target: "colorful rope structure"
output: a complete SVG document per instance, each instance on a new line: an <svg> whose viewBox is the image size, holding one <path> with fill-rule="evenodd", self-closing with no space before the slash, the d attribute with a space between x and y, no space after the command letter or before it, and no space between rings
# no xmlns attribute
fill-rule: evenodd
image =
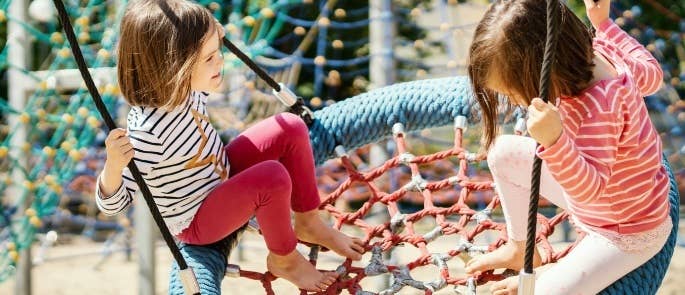
<svg viewBox="0 0 685 295"><path fill-rule="evenodd" d="M406 287L421 290L428 294L448 286L466 286L468 294L475 294L476 285L502 279L511 273L487 272L472 278L457 276L447 263L454 258L467 259L471 256L491 251L504 244L507 238L504 224L494 221L491 216L500 203L496 194L482 210L473 210L468 205L475 195L485 192L495 194L492 181L476 179L469 167L485 158L481 155L467 151L462 144L467 124L475 123L478 118L471 109L473 103L467 80L462 77L424 80L398 84L376 89L315 112L316 119L310 129L310 136L316 161L319 165L328 159L338 157L348 176L336 189L325 197L320 208L330 213L335 219L335 228L347 226L362 229L367 250L373 257L362 266L346 261L335 269L341 274L340 279L322 294L337 294L343 291L353 294L376 294L363 290L360 283L364 278L387 273L393 275L393 284L378 294L394 294ZM272 274L240 269L239 265L227 265L227 258L237 241L240 230L220 242L207 247L181 244L179 248L197 276L202 294L221 294L221 282L224 276L248 278L260 282L267 294L274 294L272 283L276 278ZM634 294L655 294L671 259L678 229L676 225L672 231L667 243L657 255L646 263L606 289L602 294L622 294L626 290L639 290ZM406 135L426 128L449 125L451 121L455 123L453 143L449 149L422 156L411 154ZM369 143L375 142L392 135L397 154L377 167L366 169L358 169L345 149L353 150ZM559 224L567 218L567 213L560 213L550 218L538 214L536 244L540 247L543 264L556 262L567 254L575 244L558 249L553 248L548 238ZM447 161L459 163L453 175L445 179L426 181L422 176L420 167ZM344 192L364 186L371 194L359 209L349 212L337 208L335 203L343 201ZM411 178L398 189L386 192L377 185L380 177L398 168L411 170ZM420 253L404 265L383 261L383 254L401 244L414 246ZM391 221L374 224L364 219L371 214L371 207L377 203L384 204ZM671 184L670 199L672 221L678 225L679 196L674 178L670 173ZM398 203L412 197L422 199L423 209L410 213L401 213ZM438 275L431 281L420 281L412 278L411 271L423 268L438 268ZM430 253L428 245L440 237L448 235L453 247L438 253ZM458 191L458 200L447 206L436 205L436 195L445 191ZM183 294L176 266L172 266L169 294ZM486 231L498 233L498 237L487 245L475 239ZM415 225L425 219L435 219L435 226L425 232ZM309 255L311 262L316 264L320 248L312 246ZM578 231L577 243L584 234Z"/></svg>
<svg viewBox="0 0 685 295"><path fill-rule="evenodd" d="M334 227L339 229L344 225L351 225L361 229L365 234L363 239L367 251L373 252L371 260L365 267L353 266L349 259L335 270L341 274L341 279L321 294L338 294L345 289L351 294L374 294L361 289L360 281L367 277L388 273L393 274L393 285L377 294L394 294L404 287L410 287L430 293L452 285L464 285L474 291L477 284L504 279L504 275L490 271L474 278L452 276L447 264L447 260L488 252L495 249L507 241L505 225L492 220L491 213L499 206L499 197L494 197L483 211L472 210L467 204L473 192L494 190L492 181L473 181L467 174L469 163L484 160L484 156L468 152L462 146L462 137L466 127L466 117L460 117L456 121L454 131L454 146L447 150L420 156L411 154L402 124L393 125L397 154L380 166L366 171L359 171L344 150L338 148L336 152L350 177L323 200L320 209L329 212L336 220ZM555 251L547 239L554 231L555 226L568 218L564 211L549 219L539 214L538 221L541 227L537 235L538 244L543 250L543 264L552 263L566 255L575 244L569 246L560 251ZM459 165L455 175L443 180L431 182L423 180L418 167L451 158L457 160ZM371 198L354 212L343 212L334 205L345 191L359 183L363 184L371 193ZM411 169L412 179L398 190L389 193L379 190L374 181L390 170L404 165ZM410 244L420 250L420 255L406 265L387 265L382 258L382 253L389 251L399 244ZM406 214L400 212L398 202L412 193L422 195L424 208L414 213ZM431 253L426 246L442 235L458 235L454 248L442 253ZM375 203L385 204L391 221L383 224L373 225L364 220ZM449 207L435 206L433 198L434 192L459 189L459 199ZM412 279L411 270L434 264L439 270L439 275L433 281L425 282ZM272 275L243 270L239 270L239 276L260 281L268 294L274 294L270 283L276 278ZM484 231L499 231L499 237L489 245L485 246L473 244L475 237ZM435 218L435 228L425 233L418 232L414 225L426 216ZM318 249L313 248L309 258L316 263Z"/></svg>

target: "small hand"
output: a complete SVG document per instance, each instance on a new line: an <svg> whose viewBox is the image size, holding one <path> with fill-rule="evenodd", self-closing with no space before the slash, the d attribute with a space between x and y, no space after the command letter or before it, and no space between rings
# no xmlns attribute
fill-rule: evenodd
<svg viewBox="0 0 685 295"><path fill-rule="evenodd" d="M105 166L110 168L114 171L122 171L128 164L134 156L134 150L129 138L126 133L126 130L118 128L110 131L110 132L105 141L107 157Z"/></svg>
<svg viewBox="0 0 685 295"><path fill-rule="evenodd" d="M600 24L604 21L609 18L610 0L600 0L596 1L592 0L584 0L586 8L586 12L592 24L596 28L598 28Z"/></svg>
<svg viewBox="0 0 685 295"><path fill-rule="evenodd" d="M518 276L513 276L500 281L494 283L491 287L491 291L493 295L516 295L518 292Z"/></svg>
<svg viewBox="0 0 685 295"><path fill-rule="evenodd" d="M561 135L562 127L561 118L556 107L550 103L545 103L539 98L534 98L528 108L528 113L527 126L529 134L538 142L546 148L547 148L555 143Z"/></svg>

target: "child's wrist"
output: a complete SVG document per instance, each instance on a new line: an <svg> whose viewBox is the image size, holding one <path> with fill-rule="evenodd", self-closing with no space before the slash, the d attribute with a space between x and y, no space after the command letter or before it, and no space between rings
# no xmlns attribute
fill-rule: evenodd
<svg viewBox="0 0 685 295"><path fill-rule="evenodd" d="M118 165L115 165L112 163L106 160L103 169L103 173L106 172L107 172L108 175L113 175L120 174L123 172L123 168L125 168Z"/></svg>
<svg viewBox="0 0 685 295"><path fill-rule="evenodd" d="M597 30L600 31L602 30L611 23L614 21L609 17L607 17L599 21L595 24L596 23L593 23L593 27Z"/></svg>

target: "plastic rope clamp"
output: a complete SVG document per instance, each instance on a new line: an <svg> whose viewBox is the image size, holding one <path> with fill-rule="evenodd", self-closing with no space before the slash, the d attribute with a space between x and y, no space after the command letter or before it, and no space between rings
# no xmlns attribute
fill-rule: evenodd
<svg viewBox="0 0 685 295"><path fill-rule="evenodd" d="M334 150L336 155L341 158L347 156L347 153L344 147L340 145L339 145L334 148Z"/></svg>
<svg viewBox="0 0 685 295"><path fill-rule="evenodd" d="M285 106L290 107L294 105L297 101L297 96L287 87L282 83L278 83L281 89L280 91L272 90L272 92Z"/></svg>
<svg viewBox="0 0 685 295"><path fill-rule="evenodd" d="M189 267L179 271L179 276L182 284L184 288L185 294L200 294L200 288L192 268Z"/></svg>
<svg viewBox="0 0 685 295"><path fill-rule="evenodd" d="M257 219L253 217L249 219L247 229L253 232L257 233L260 231L260 227L258 221L256 220Z"/></svg>
<svg viewBox="0 0 685 295"><path fill-rule="evenodd" d="M228 277L232 278L236 278L240 277L240 266L238 265L232 264L228 264L225 270L225 276Z"/></svg>
<svg viewBox="0 0 685 295"><path fill-rule="evenodd" d="M535 286L535 276L534 272L532 273L527 273L522 269L519 274L519 280L518 295L532 295L534 294Z"/></svg>
<svg viewBox="0 0 685 295"><path fill-rule="evenodd" d="M456 129L460 129L463 131L461 132L466 132L467 128L467 118L464 116L456 116L454 120L454 128Z"/></svg>
<svg viewBox="0 0 685 295"><path fill-rule="evenodd" d="M396 136L403 135L405 131L404 129L404 125L401 123L396 123L392 126L392 130L393 136Z"/></svg>
<svg viewBox="0 0 685 295"><path fill-rule="evenodd" d="M514 129L517 133L518 132L523 135L527 131L526 120L523 118L518 118Z"/></svg>

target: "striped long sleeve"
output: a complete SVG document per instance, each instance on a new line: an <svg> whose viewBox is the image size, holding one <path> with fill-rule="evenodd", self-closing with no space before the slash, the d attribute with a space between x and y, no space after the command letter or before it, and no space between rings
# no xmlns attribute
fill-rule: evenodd
<svg viewBox="0 0 685 295"><path fill-rule="evenodd" d="M130 141L134 149L134 156L133 160L144 179L148 181L150 173L154 167L163 160L163 149L161 141L153 134L143 131L128 128ZM134 195L139 188L132 175L128 167L126 167L122 174L123 183L113 195L109 196L105 196L100 190L100 178L98 177L96 188L96 202L101 211L107 215L115 215L127 209L131 204Z"/></svg>
<svg viewBox="0 0 685 295"><path fill-rule="evenodd" d="M186 103L172 110L134 106L128 114L127 123L128 134L135 150L134 161L138 167L155 202L171 233L177 235L189 225L202 202L212 189L228 177L229 165L222 141L210 122L206 107L207 93L193 92ZM138 188L128 168L123 171L123 185L111 196L104 196L100 190L100 182L99 177L96 189L96 203L102 212L109 215L120 213L129 206Z"/></svg>
<svg viewBox="0 0 685 295"><path fill-rule="evenodd" d="M616 52L628 66L633 77L641 92L642 96L646 96L655 93L661 86L663 78L663 72L658 62L642 44L630 36L610 19L608 19L601 23L597 31L597 38L608 41L616 46Z"/></svg>
<svg viewBox="0 0 685 295"><path fill-rule="evenodd" d="M537 154L544 160L553 176L564 189L570 212L587 226L628 234L642 232L656 228L668 217L668 198L669 182L662 162L662 150L661 141L651 121L642 97L657 90L661 82L661 71L653 57L639 44L612 22L606 22L601 25L593 44L595 52L606 58L618 72L614 78L597 81L575 97L560 97L558 107L563 124L563 131L557 142L547 148L539 148Z"/></svg>

